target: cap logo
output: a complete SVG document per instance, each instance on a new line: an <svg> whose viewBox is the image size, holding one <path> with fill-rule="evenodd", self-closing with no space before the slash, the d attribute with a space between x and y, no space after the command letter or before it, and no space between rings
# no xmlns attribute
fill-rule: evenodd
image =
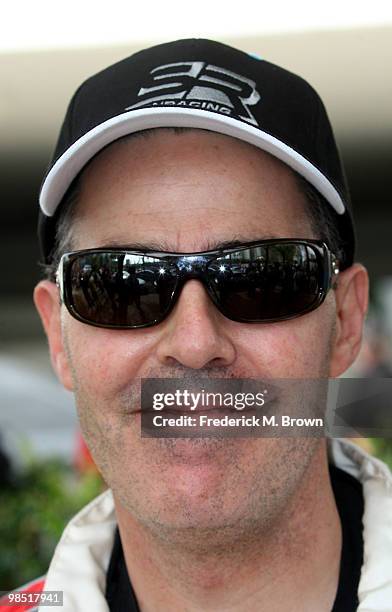
<svg viewBox="0 0 392 612"><path fill-rule="evenodd" d="M188 61L162 65L155 68L150 71L149 81L138 92L139 101L124 110L130 110L147 106L170 106L202 109L221 113L227 115L233 115L257 127L258 123L248 107L255 105L260 100L260 96L255 87L255 82L226 69L199 61Z"/></svg>

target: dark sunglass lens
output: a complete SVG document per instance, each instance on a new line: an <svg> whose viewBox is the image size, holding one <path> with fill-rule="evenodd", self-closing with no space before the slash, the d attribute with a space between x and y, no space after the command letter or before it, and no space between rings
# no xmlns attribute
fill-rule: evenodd
<svg viewBox="0 0 392 612"><path fill-rule="evenodd" d="M216 301L226 315L238 320L257 321L270 320L294 316L310 309L318 299L320 284L320 258L315 248L310 245L291 243L276 243L237 251L216 259L209 267L209 283L214 293Z"/></svg>
<svg viewBox="0 0 392 612"><path fill-rule="evenodd" d="M150 324L159 319L167 311L176 282L176 272L171 265L158 258L121 252L98 252L82 254L73 261L67 277L72 308L80 317L92 323L105 326L141 326Z"/></svg>

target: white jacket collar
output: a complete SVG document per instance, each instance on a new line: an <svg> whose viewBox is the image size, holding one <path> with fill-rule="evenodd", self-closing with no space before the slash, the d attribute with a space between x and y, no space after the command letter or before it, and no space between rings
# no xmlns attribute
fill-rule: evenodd
<svg viewBox="0 0 392 612"><path fill-rule="evenodd" d="M391 612L392 608L392 474L384 463L368 454L356 445L344 440L334 440L329 446L330 462L347 472L360 481L363 487L364 503L363 528L364 550L364 558L358 592L359 605L358 612Z"/></svg>
<svg viewBox="0 0 392 612"><path fill-rule="evenodd" d="M105 597L106 574L111 554L116 523L112 492L108 490L95 499L78 513L66 527L58 544L49 568L44 590L57 590L64 591L64 599L63 612L84 612L89 609L98 612L109 612ZM344 440L332 440L329 444L329 458L331 463L344 470L360 481L363 487L365 505L363 518L364 530L364 560L358 592L360 605L357 612L391 612L392 608L392 477L387 467L380 461L372 457L357 446Z"/></svg>

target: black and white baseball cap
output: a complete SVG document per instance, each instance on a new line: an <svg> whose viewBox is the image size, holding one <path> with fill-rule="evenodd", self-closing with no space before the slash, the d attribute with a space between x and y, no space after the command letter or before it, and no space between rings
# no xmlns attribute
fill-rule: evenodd
<svg viewBox="0 0 392 612"><path fill-rule="evenodd" d="M85 81L74 94L65 117L54 154L40 192L40 214L38 230L42 254L45 262L49 263L55 239L56 219L61 202L72 182L95 155L112 142L126 135L143 130L162 127L183 127L209 130L243 140L275 156L305 178L321 194L336 212L338 229L344 242L344 268L352 264L355 241L349 193L329 119L320 97L306 81L285 69L221 43L202 39L188 39L158 45L141 51L107 68Z"/></svg>

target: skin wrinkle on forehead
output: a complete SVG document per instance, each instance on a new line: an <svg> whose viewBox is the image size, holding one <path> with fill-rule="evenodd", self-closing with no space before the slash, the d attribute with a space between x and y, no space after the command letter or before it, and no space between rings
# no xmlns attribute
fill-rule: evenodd
<svg viewBox="0 0 392 612"><path fill-rule="evenodd" d="M131 251L133 250L137 251L139 250L151 252L158 252L177 253L171 247L170 243L163 240L156 242L149 241L145 243L141 242L136 243L134 242L130 243L125 239L103 237L100 241L96 248L110 249L111 248L122 249ZM204 252L230 248L231 247L240 246L250 241L248 236L242 236L234 235L232 240L213 241L207 238L206 238L204 243L201 243L199 250L193 252ZM261 241L264 240L278 237L271 234L262 234L256 239Z"/></svg>
<svg viewBox="0 0 392 612"><path fill-rule="evenodd" d="M106 210L102 209L99 213L105 217L105 226L118 225L116 230L105 231L100 234L93 246L109 244L125 244L129 242L129 236L122 236L121 227L126 222L132 223L136 225L146 224L146 229L159 231L165 218L174 212L168 207L162 206L159 211L146 211L145 206L142 211L134 208L125 212L119 221L109 205ZM237 241L246 242L261 239L285 237L296 238L319 238L312 229L307 214L303 214L303 223L301 230L285 236L278 232L269 231L261 224L258 230L256 224L263 220L259 212L260 219L249 219L247 230L241 234L232 227L229 235L223 235L221 239L212 240L209 236L198 235L198 239L203 241L195 244L194 251L212 250L216 245L229 243ZM200 218L206 229L219 233L226 231L215 224L211 226L211 219L214 214L224 220L226 213L225 206L219 207L211 205L202 207L194 203L187 209L176 211L177 220L183 222L183 229L178 228L176 241L168 241L167 237L162 237L158 240L149 233L148 240L144 235L142 240L137 239L135 243L148 246L148 244L166 247L156 249L177 252L183 251L175 246L180 242L179 237L182 232L192 231L192 225L189 226L189 210L193 216L199 213ZM87 213L77 205L75 211L69 239L73 242L72 248L85 248L84 241L83 224ZM240 208L236 210L231 210L230 215L238 218L233 227L244 222L244 211ZM297 191L302 201L301 205L304 213L307 205L304 197Z"/></svg>
<svg viewBox="0 0 392 612"><path fill-rule="evenodd" d="M178 233L176 239L171 241L166 239L154 240L149 238L144 241L130 241L118 233L114 236L106 234L95 241L93 246L87 248L117 248L127 250L139 250L152 252L183 253L193 253L209 251L228 248L237 246L258 240L264 240L277 238L309 239L315 237L313 233L309 230L301 232L294 232L290 236L276 233L260 231L256 231L253 225L247 235L239 235L233 232L232 237L223 239L212 239L208 237L199 236L193 247L186 249L179 249L178 246L181 242L181 234ZM68 242L71 250L78 250L86 248L83 244L83 235L78 226L78 221L77 217L74 221Z"/></svg>

